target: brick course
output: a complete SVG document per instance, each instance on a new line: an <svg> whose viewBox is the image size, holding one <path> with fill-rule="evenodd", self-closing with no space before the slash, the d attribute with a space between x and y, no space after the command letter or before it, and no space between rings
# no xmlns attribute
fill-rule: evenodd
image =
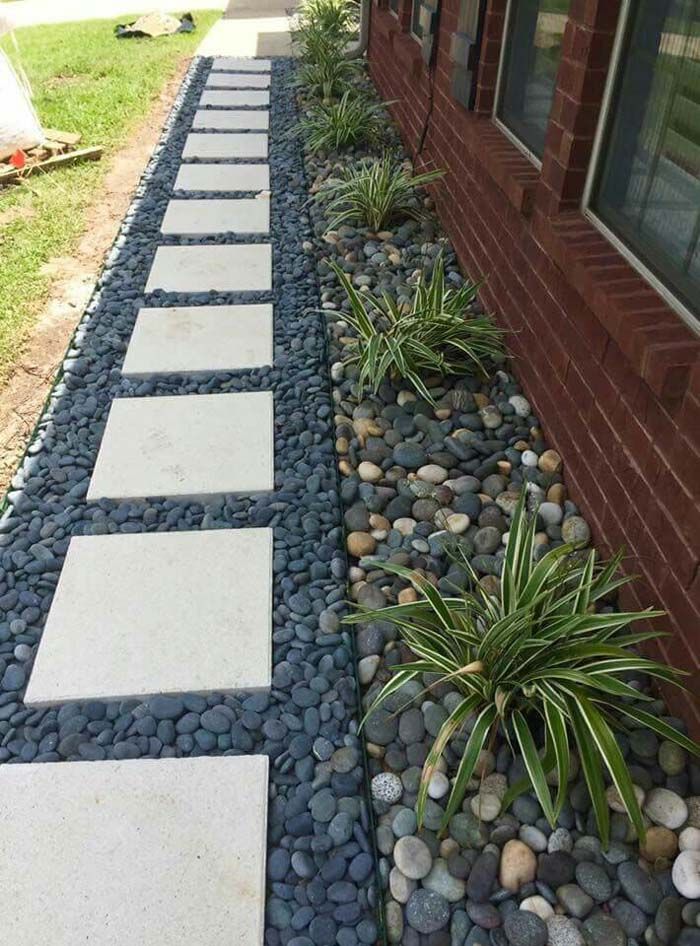
<svg viewBox="0 0 700 946"><path fill-rule="evenodd" d="M566 487L593 527L596 544L608 553L624 545L628 552L626 568L642 577L623 594L624 605L665 607L669 616L660 623L673 634L654 648L656 654L690 671L689 687L696 698L700 694L700 342L695 334L581 212L580 208L621 0L572 0L542 170L537 169L491 120L507 0L488 0L474 112L468 112L451 96L450 36L457 28L459 0L442 0L437 51L430 69L423 63L418 43L407 33L411 0L403 0L398 18L380 6L372 5L369 54L371 76L390 109L418 165L444 167L447 176L433 189L437 210L466 272L473 278L485 278L481 299L501 324L512 332L509 342L516 371L543 424L548 440L564 455ZM673 691L666 694L670 704L700 735L700 704Z"/></svg>

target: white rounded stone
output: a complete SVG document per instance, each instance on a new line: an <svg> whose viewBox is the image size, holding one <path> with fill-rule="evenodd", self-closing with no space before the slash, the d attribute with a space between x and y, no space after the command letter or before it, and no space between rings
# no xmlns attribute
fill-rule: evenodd
<svg viewBox="0 0 700 946"><path fill-rule="evenodd" d="M687 827L680 833L678 841L680 850L684 851L688 850L693 851L700 851L700 829L693 827Z"/></svg>
<svg viewBox="0 0 700 946"><path fill-rule="evenodd" d="M415 519L408 517L403 517L396 519L393 523L393 528L397 530L402 536L407 536L412 534L417 524Z"/></svg>
<svg viewBox="0 0 700 946"><path fill-rule="evenodd" d="M468 515L460 513L453 513L447 517L446 522L447 529L454 534L462 534L467 530L470 524L470 519Z"/></svg>
<svg viewBox="0 0 700 946"><path fill-rule="evenodd" d="M672 870L672 881L680 895L690 900L700 899L700 851L686 850L680 853L674 862Z"/></svg>
<svg viewBox="0 0 700 946"><path fill-rule="evenodd" d="M644 811L653 822L673 830L680 827L688 820L688 807L681 796L670 790L663 788L654 788L647 794L644 806Z"/></svg>
<svg viewBox="0 0 700 946"><path fill-rule="evenodd" d="M440 485L446 480L448 475L446 470L442 467L436 464L428 464L419 468L417 472L418 478L434 485Z"/></svg>
<svg viewBox="0 0 700 946"><path fill-rule="evenodd" d="M470 806L473 813L476 817L485 822L489 822L493 821L499 816L501 809L501 800L496 794L480 793L472 798L470 802Z"/></svg>
<svg viewBox="0 0 700 946"><path fill-rule="evenodd" d="M528 417L532 412L530 403L526 398L520 395L514 395L508 398L509 403L513 408L517 416L523 418Z"/></svg>
<svg viewBox="0 0 700 946"><path fill-rule="evenodd" d="M358 466L357 471L360 477L364 482L377 483L383 478L384 474L381 468L375 464L369 461L362 461Z"/></svg>
<svg viewBox="0 0 700 946"><path fill-rule="evenodd" d="M439 771L435 771L431 777L428 787L428 794L432 799L437 800L442 798L449 792L449 780L445 774Z"/></svg>
<svg viewBox="0 0 700 946"><path fill-rule="evenodd" d="M358 676L361 684L366 686L371 682L375 675L381 660L380 656L376 655L369 655L359 660L358 665Z"/></svg>
<svg viewBox="0 0 700 946"><path fill-rule="evenodd" d="M538 463L538 455L533 451L529 450L525 450L521 455L521 461L522 465L529 467L537 467Z"/></svg>
<svg viewBox="0 0 700 946"><path fill-rule="evenodd" d="M519 909L534 913L546 922L554 914L554 910L550 903L542 896L536 895L522 899Z"/></svg>
<svg viewBox="0 0 700 946"><path fill-rule="evenodd" d="M385 802L389 804L393 804L401 799L403 792L403 785L400 778L396 775L392 773L384 772L374 776L371 782L371 794L374 799Z"/></svg>

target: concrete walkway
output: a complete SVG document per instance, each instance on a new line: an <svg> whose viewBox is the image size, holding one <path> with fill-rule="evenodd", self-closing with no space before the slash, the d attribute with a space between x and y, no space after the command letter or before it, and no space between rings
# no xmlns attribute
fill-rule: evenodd
<svg viewBox="0 0 700 946"><path fill-rule="evenodd" d="M290 18L287 12L296 8L298 0L230 0L224 16L205 37L198 51L201 56L289 56L292 52L290 33Z"/></svg>

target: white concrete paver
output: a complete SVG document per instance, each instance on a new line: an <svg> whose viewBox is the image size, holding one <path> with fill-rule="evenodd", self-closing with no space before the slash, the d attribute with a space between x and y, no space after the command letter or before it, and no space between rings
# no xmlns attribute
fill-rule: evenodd
<svg viewBox="0 0 700 946"><path fill-rule="evenodd" d="M260 73L237 74L218 72L210 72L205 84L207 88L242 89L268 89L270 85L271 79L270 74Z"/></svg>
<svg viewBox="0 0 700 946"><path fill-rule="evenodd" d="M247 369L273 364L273 310L270 304L247 305L146 308L140 308L121 372L128 377L147 377L157 374L182 374Z"/></svg>
<svg viewBox="0 0 700 946"><path fill-rule="evenodd" d="M266 159L268 155L268 134L246 133L223 133L214 134L193 132L188 135L186 141L183 152L183 158L204 158L215 159L238 158L255 158Z"/></svg>
<svg viewBox="0 0 700 946"><path fill-rule="evenodd" d="M220 130L268 130L270 117L268 110L225 110L203 109L196 111L193 122L193 128Z"/></svg>
<svg viewBox="0 0 700 946"><path fill-rule="evenodd" d="M268 191L270 187L270 174L269 165L261 164L199 164L181 164L173 190L193 191L234 192Z"/></svg>
<svg viewBox="0 0 700 946"><path fill-rule="evenodd" d="M267 244L246 245L227 245L162 246L157 249L146 286L146 293L159 289L169 292L248 291L270 291L272 286L272 265L271 246Z"/></svg>
<svg viewBox="0 0 700 946"><path fill-rule="evenodd" d="M88 501L104 498L123 499L161 496L197 498L233 493L254 493L272 490L274 483L273 441L273 395L267 392L128 398L117 398L112 403L87 495Z"/></svg>
<svg viewBox="0 0 700 946"><path fill-rule="evenodd" d="M231 107L240 107L244 106L256 108L262 108L270 106L270 99L269 92L264 90L223 90L212 89L203 91L200 101L200 106Z"/></svg>
<svg viewBox="0 0 700 946"><path fill-rule="evenodd" d="M181 200L171 200L168 205L161 226L161 233L173 235L200 235L230 233L245 234L268 234L270 227L270 202L267 195L255 198L245 198L231 199L213 198Z"/></svg>
<svg viewBox="0 0 700 946"><path fill-rule="evenodd" d="M99 946L189 946L193 944L262 946L264 931L266 825L268 786L268 760L263 756L176 758L172 759L44 763L3 766L0 775L0 885L8 908L4 910L3 931L6 942L21 946L77 946L78 942Z"/></svg>
<svg viewBox="0 0 700 946"><path fill-rule="evenodd" d="M218 56L213 59L211 67L213 71L252 72L271 72L271 59L259 59L242 57L222 56Z"/></svg>
<svg viewBox="0 0 700 946"><path fill-rule="evenodd" d="M269 690L271 684L272 530L244 529L72 537L24 698L28 705L39 706L86 700L145 699L156 694L231 692L239 690Z"/></svg>

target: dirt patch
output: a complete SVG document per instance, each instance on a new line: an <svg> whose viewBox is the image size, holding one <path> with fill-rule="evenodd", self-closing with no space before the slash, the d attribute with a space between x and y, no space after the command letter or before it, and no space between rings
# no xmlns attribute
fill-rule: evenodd
<svg viewBox="0 0 700 946"><path fill-rule="evenodd" d="M45 268L53 277L49 301L40 313L20 355L20 359L0 391L0 498L7 489L41 411L72 334L91 295L105 255L111 247L141 175L159 138L162 126L172 105L190 60L183 60L173 78L166 85L146 118L134 132L128 144L113 157L99 197L86 214L84 233L73 256L50 259Z"/></svg>
<svg viewBox="0 0 700 946"><path fill-rule="evenodd" d="M72 74L68 75L59 75L49 78L45 83L45 87L50 90L63 87L67 85L73 85L85 80L87 76L83 74Z"/></svg>

